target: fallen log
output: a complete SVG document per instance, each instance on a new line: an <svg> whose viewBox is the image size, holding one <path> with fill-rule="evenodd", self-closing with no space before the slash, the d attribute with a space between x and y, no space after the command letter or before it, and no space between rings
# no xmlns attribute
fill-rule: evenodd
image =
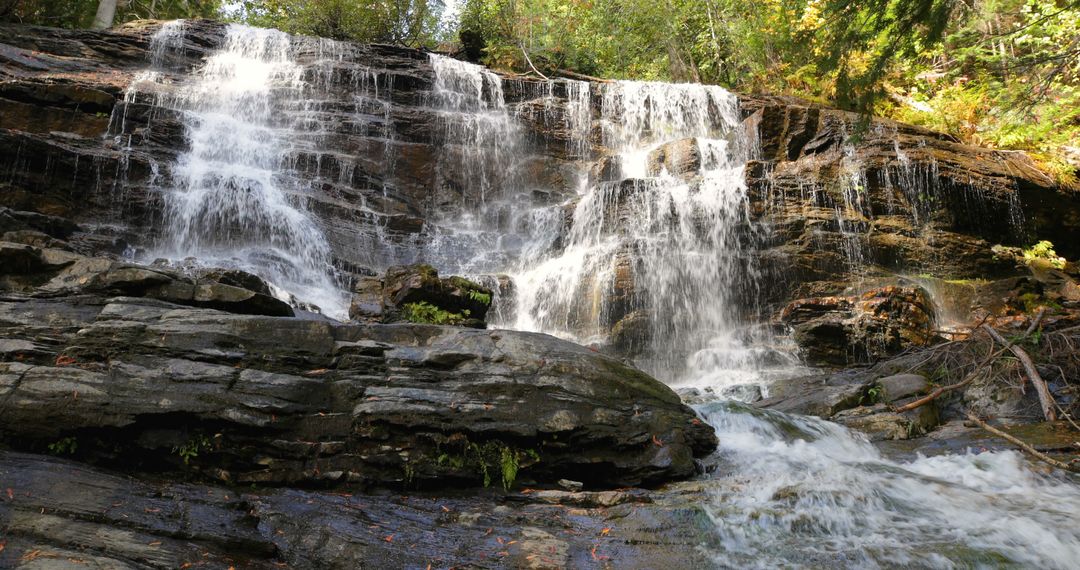
<svg viewBox="0 0 1080 570"><path fill-rule="evenodd" d="M1033 447L1012 435L991 426L969 411L967 414L967 418L977 424L980 428L1017 446L1024 452L1041 461L1057 468L1076 473L1080 473L1080 469L1074 465L1056 460L1037 450Z"/></svg>
<svg viewBox="0 0 1080 570"><path fill-rule="evenodd" d="M1057 419L1054 407L1054 401L1045 382L1041 377L1029 355L1020 347L1006 341L995 329L984 323L981 327L997 342L1008 348L1021 363L1029 379L1036 389L1045 419L1052 422Z"/></svg>

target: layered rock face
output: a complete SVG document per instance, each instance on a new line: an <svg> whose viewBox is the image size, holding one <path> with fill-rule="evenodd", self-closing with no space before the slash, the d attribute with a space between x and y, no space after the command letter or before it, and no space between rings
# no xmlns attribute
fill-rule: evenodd
<svg viewBox="0 0 1080 570"><path fill-rule="evenodd" d="M601 486L647 484L694 474L695 460L715 447L715 435L665 385L615 360L547 335L424 325L344 325L317 319L292 318L292 308L273 297L237 285L258 281L221 273L193 279L174 271L81 256L70 251L0 243L5 295L0 303L0 437L13 446L42 450L70 440L70 452L87 460L151 471L194 470L222 481L246 484L398 484L422 486L428 481L514 485L518 478L552 482L566 478Z"/></svg>
<svg viewBox="0 0 1080 570"><path fill-rule="evenodd" d="M496 298L493 314L503 324L562 331L577 339L599 339L620 354L645 358L674 349L656 339L685 341L683 328L737 328L776 317L790 301L841 294L866 278L918 273L951 279L1011 274L1014 266L993 256L993 244L1026 245L1035 237L1053 240L1063 255L1076 257L1073 237L1080 229L1080 205L1021 154L968 147L937 133L884 121L861 122L856 115L783 98L721 95L714 91L510 78L412 50L291 37L285 60L298 70L296 90L271 89L269 102L279 110L272 126L290 133L291 142L278 149L286 199L302 205L328 243L332 276L342 290L399 262L427 261L443 272L511 273L515 299ZM7 207L64 217L81 225L68 241L83 254L158 251L166 241L169 191L186 177L176 164L202 142L193 136L190 74L232 38L226 25L193 20L164 30L159 23L138 23L98 34L6 26L2 68L4 197ZM727 257L700 275L677 269L695 262L648 250L656 245L638 235L643 228L654 234L685 232L669 246ZM732 185L724 205L695 204L693 196L715 182L719 155L734 168L744 164L745 191ZM591 270L563 284L529 270L554 258L570 266L576 254ZM680 292L680 284L708 277L726 292L720 296ZM634 143L654 147L642 173L624 157ZM723 314L701 319L694 305L724 305ZM674 266L664 275L654 269L666 255ZM666 145L659 129L685 134ZM596 239L584 235L600 223Z"/></svg>

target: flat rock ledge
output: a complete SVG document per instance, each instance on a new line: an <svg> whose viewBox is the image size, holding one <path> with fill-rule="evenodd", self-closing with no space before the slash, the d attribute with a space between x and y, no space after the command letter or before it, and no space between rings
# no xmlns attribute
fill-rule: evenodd
<svg viewBox="0 0 1080 570"><path fill-rule="evenodd" d="M233 484L312 486L350 485L401 488L544 485L567 479L583 482L588 489L651 484L692 476L698 468L695 460L716 448L715 434L666 386L636 369L580 346L543 334L415 324L340 324L323 320L234 313L147 297L111 296L94 276L84 282L98 285L54 290L47 297L0 295L0 441L15 449L60 455L133 473L189 474ZM115 276L117 265L101 261L103 275ZM124 272L152 271L125 265ZM159 291L128 286L125 291Z"/></svg>

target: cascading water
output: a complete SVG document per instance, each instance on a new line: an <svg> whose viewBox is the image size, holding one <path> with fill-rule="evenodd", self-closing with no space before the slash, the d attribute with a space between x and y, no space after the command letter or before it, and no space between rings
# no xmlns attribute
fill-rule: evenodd
<svg viewBox="0 0 1080 570"><path fill-rule="evenodd" d="M774 352L760 348L761 332L749 327L757 282L750 245L762 229L750 220L743 168L753 149L741 127L735 96L719 87L636 82L616 82L604 86L601 120L604 144L615 151L614 173L587 188L576 206L563 251L537 266L522 266L515 278L518 306L516 328L550 331L587 342L601 336L619 319L632 312L649 323L636 340L642 347L638 363L661 378L723 387L757 381L763 359ZM690 173L666 171L656 152L674 153L695 163Z"/></svg>
<svg viewBox="0 0 1080 570"><path fill-rule="evenodd" d="M734 97L721 89L701 86L619 82L605 85L600 119L604 144L615 151L614 163L593 170L592 182L582 185L567 227L559 233L557 209L518 204L519 218L553 212L546 230L525 235L531 246L469 268L477 272L507 272L513 277L513 307L498 325L547 332L585 342L605 339L617 318L645 314L648 329L639 362L667 381L723 390L745 382L767 386L772 376L796 373L797 365L788 352L772 348L772 335L754 327L760 277L754 267L755 244L769 229L751 217L743 170L755 148L741 127ZM720 441L717 468L703 484L710 499L704 508L715 527L701 546L721 568L770 567L993 567L1023 565L1067 568L1080 557L1080 533L1071 520L1080 507L1080 490L1057 477L1036 473L1014 452L952 455L903 461L888 460L862 436L825 420L754 410L732 401L699 405L699 412L716 428ZM838 221L850 247L846 256L852 264L862 263L859 227L847 212L867 213L861 194L867 176L853 163ZM668 142L697 161L692 173L668 172L654 154ZM516 195L513 186L486 193L487 198ZM902 170L894 183L907 193ZM514 120L508 110L499 119ZM494 226L485 229L505 238Z"/></svg>
<svg viewBox="0 0 1080 570"><path fill-rule="evenodd" d="M700 407L703 417L715 427L721 439L721 465L708 484L711 500L705 509L717 528L707 550L721 568L832 567L877 568L990 568L1017 567L1072 568L1080 558L1080 528L1074 522L1080 508L1080 488L1062 477L1036 473L1018 452L966 453L897 461L887 459L871 444L839 425L815 418L752 410L735 403L715 403Z"/></svg>
<svg viewBox="0 0 1080 570"><path fill-rule="evenodd" d="M279 31L229 25L223 45L178 91L157 99L157 105L179 112L190 148L178 158L162 188L164 203L162 240L148 256L181 260L192 257L201 266L239 268L259 275L275 286L337 318L347 318L347 299L334 277L330 247L321 229L301 205L311 190L302 177L289 168L289 157L312 143L311 126L305 116L305 69L294 60L292 37ZM175 45L183 23L166 26L153 38L155 55ZM162 75L151 72L143 77L143 82L158 82ZM129 92L129 98L146 86L137 82Z"/></svg>

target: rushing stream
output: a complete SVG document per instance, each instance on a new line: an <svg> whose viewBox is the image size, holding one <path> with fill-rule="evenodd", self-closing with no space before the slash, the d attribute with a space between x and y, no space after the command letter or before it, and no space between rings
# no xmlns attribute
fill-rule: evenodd
<svg viewBox="0 0 1080 570"><path fill-rule="evenodd" d="M546 332L585 343L606 341L617 317L639 313L637 364L670 384L724 390L755 384L766 391L773 378L799 373L798 359L765 325L759 304L755 243L770 229L751 219L743 169L755 152L754 140L742 129L735 96L718 87L632 82L562 84L569 155L578 161L577 196L565 204L529 200L524 165L528 143L498 75L474 65L433 55L434 85L425 103L440 117L441 165L452 161L464 175L462 198L430 228L414 257L433 263L443 274L510 275L514 292L495 313L495 326ZM1074 567L1080 559L1080 486L1036 471L1014 452L950 455L899 462L885 458L861 436L828 421L755 410L722 398L698 409L720 436L719 467L710 477L707 512L715 526L704 548L720 567ZM259 274L285 291L339 319L347 312L344 288L331 266L331 250L315 215L304 207L311 190L288 157L321 143L308 106L319 87L296 61L289 35L233 25L222 48L159 104L181 114L191 146L160 184L165 202L164 236L150 254L180 260L189 256L208 266L233 265ZM693 161L693 176L667 171L672 162L650 162L649 152L675 140ZM589 138L595 122L611 155L607 169L593 169ZM159 49L167 49L172 34L183 33L174 24L158 34ZM151 71L144 81L161 80ZM847 257L857 262L857 247Z"/></svg>

